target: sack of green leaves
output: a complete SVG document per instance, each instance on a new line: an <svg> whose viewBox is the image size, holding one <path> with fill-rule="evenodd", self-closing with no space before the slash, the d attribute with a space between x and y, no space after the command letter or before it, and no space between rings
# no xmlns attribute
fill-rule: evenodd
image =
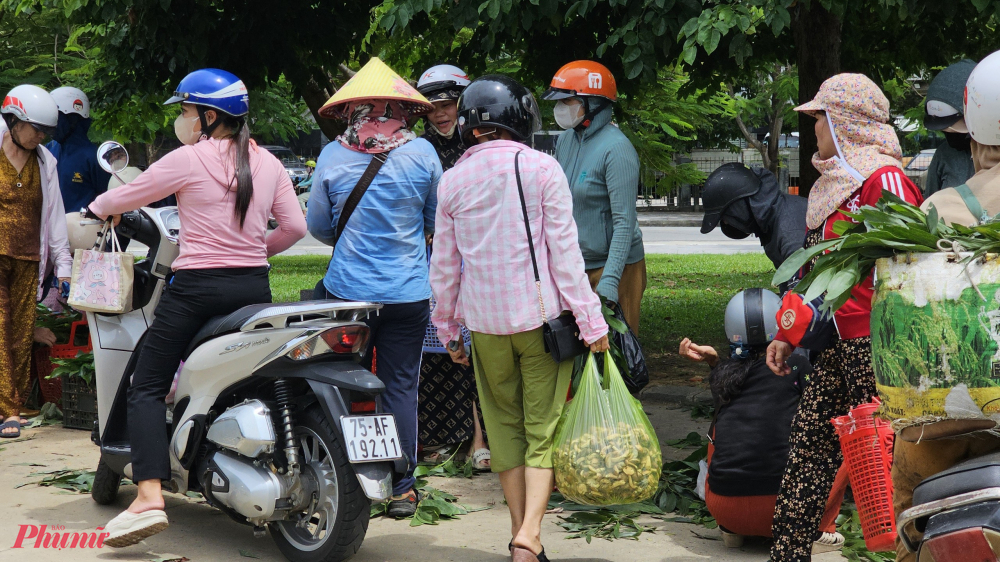
<svg viewBox="0 0 1000 562"><path fill-rule="evenodd" d="M630 395L614 362L606 352L604 359L604 373L602 377L596 366L593 354L588 357L579 388L574 398L565 408L555 435L553 458L556 484L563 495L574 502L584 505L603 506L636 503L650 498L657 490L662 468L661 450L655 433L639 402Z"/></svg>

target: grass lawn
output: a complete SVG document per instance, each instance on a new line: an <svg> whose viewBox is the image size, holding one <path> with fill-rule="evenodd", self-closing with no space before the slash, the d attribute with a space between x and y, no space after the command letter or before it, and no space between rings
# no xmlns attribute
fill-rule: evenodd
<svg viewBox="0 0 1000 562"><path fill-rule="evenodd" d="M727 302L737 291L754 287L769 287L774 268L764 254L736 254L732 255L647 255L648 283L642 306L642 322L640 338L651 369L651 378L659 383L688 384L699 382L696 377L707 375L707 368L680 360L676 353L679 342L683 337L691 337L696 343L714 345L722 355L729 352L723 328L724 310ZM279 256L271 259L271 285L274 302L297 301L301 289L312 289L323 274L329 261L329 255Z"/></svg>
<svg viewBox="0 0 1000 562"><path fill-rule="evenodd" d="M724 330L724 310L730 298L743 289L758 287L770 288L774 267L764 254L704 255L660 255L646 256L648 282L642 306L640 339L650 367L651 381L674 384L688 384L700 382L696 378L707 376L708 368L680 359L677 352L680 340L687 337L700 344L713 345L723 357L729 352Z"/></svg>

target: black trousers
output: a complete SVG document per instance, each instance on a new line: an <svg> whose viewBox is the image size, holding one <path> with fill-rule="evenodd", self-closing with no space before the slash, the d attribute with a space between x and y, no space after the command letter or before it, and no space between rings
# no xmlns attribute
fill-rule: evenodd
<svg viewBox="0 0 1000 562"><path fill-rule="evenodd" d="M364 366L370 368L375 349L375 372L386 388L380 399L384 410L394 415L401 447L407 462L406 473L397 473L394 478L393 493L397 495L403 494L412 489L415 482L414 471L417 465L417 444L418 422L417 418L418 392L422 353L423 339L430 314L429 299L410 303L385 304L381 310L364 320L371 332L371 336ZM321 286L317 286L317 295L326 298L337 298L324 289L319 293Z"/></svg>
<svg viewBox="0 0 1000 562"><path fill-rule="evenodd" d="M198 331L211 317L231 313L245 306L271 301L267 267L250 268L226 268L177 271L155 310L155 318L148 331L139 356L128 393L128 419L133 477L136 482L153 479L167 480L171 477L168 451L169 437L165 421L166 412L165 399L184 352Z"/></svg>

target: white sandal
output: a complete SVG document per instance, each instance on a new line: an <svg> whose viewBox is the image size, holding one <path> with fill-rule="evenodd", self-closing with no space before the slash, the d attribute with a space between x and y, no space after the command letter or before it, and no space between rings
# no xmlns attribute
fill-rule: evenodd
<svg viewBox="0 0 1000 562"><path fill-rule="evenodd" d="M472 457L473 463L473 467L476 471L483 472L491 471L491 465L483 463L491 460L491 454L489 449L485 448L481 448L474 451Z"/></svg>
<svg viewBox="0 0 1000 562"><path fill-rule="evenodd" d="M163 510L149 510L138 514L127 511L122 512L108 523L103 531L110 534L104 541L105 545L115 548L120 548L133 545L168 528L168 518Z"/></svg>
<svg viewBox="0 0 1000 562"><path fill-rule="evenodd" d="M845 537L838 532L831 533L823 532L820 537L820 538L813 542L812 554L817 554L841 550L845 544Z"/></svg>

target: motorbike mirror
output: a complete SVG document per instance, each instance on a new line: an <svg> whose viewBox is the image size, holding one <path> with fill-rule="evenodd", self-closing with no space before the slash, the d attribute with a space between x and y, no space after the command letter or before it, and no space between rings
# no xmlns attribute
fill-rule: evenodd
<svg viewBox="0 0 1000 562"><path fill-rule="evenodd" d="M129 157L127 151L123 145L115 141L106 141L99 146L97 151L98 161L101 167L106 171L113 174L120 172L126 168L129 161Z"/></svg>

